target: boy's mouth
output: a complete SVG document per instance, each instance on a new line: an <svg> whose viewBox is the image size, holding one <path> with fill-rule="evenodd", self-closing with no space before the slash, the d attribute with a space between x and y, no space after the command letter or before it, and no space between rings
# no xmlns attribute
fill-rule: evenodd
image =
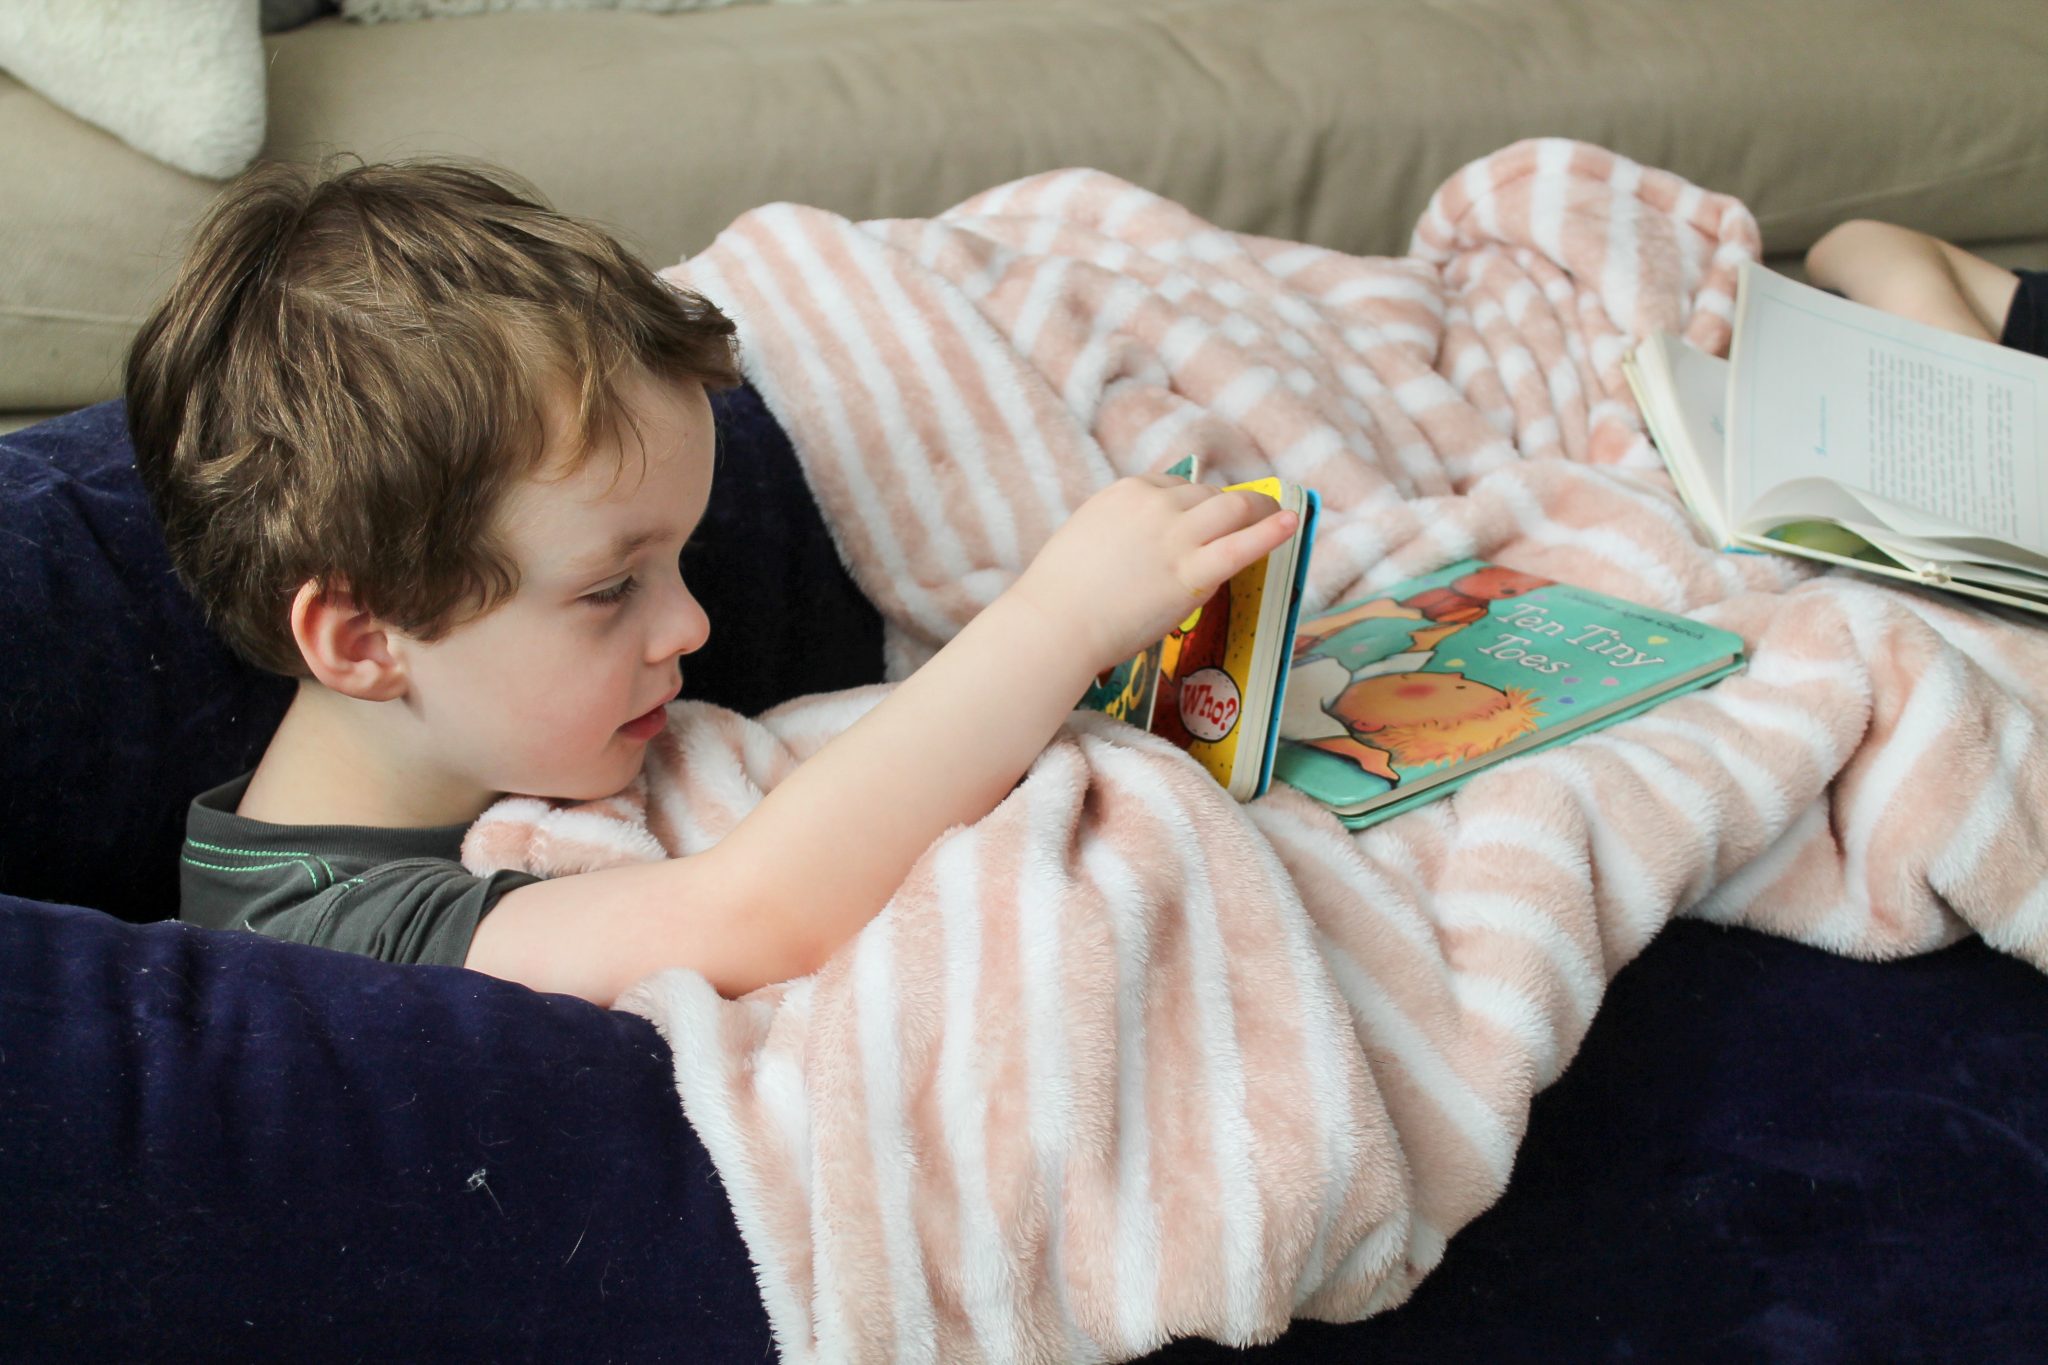
<svg viewBox="0 0 2048 1365"><path fill-rule="evenodd" d="M619 727L619 732L634 740L649 740L665 728L666 720L665 707L677 694L672 695L648 711Z"/></svg>

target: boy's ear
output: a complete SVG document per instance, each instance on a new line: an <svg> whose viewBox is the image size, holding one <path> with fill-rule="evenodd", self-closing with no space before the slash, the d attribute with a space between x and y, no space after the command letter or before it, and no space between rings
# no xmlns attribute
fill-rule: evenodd
<svg viewBox="0 0 2048 1365"><path fill-rule="evenodd" d="M301 584L292 602L290 618L294 639L315 680L332 691L364 701L394 700L405 692L405 668L391 653L386 624L357 605L343 587L324 586L313 579Z"/></svg>

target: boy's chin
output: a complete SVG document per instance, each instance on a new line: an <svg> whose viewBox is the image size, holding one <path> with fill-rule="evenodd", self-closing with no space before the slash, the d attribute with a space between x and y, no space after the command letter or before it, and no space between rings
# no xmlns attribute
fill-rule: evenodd
<svg viewBox="0 0 2048 1365"><path fill-rule="evenodd" d="M574 763L533 764L524 773L500 773L500 792L566 803L595 801L614 796L629 787L641 771L649 745L644 742L630 742L623 736L617 736L611 745Z"/></svg>
<svg viewBox="0 0 2048 1365"><path fill-rule="evenodd" d="M612 771L592 774L587 780L572 784L558 799L573 801L595 801L613 796L630 786L641 770L642 746L636 746L632 761L615 765Z"/></svg>

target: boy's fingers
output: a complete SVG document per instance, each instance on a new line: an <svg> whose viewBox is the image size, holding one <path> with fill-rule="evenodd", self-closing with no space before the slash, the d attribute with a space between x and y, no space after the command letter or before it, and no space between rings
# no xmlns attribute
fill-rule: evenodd
<svg viewBox="0 0 2048 1365"><path fill-rule="evenodd" d="M1168 504L1181 511L1214 499L1222 490L1213 486L1190 483L1183 480L1158 476L1164 480L1156 486L1165 490Z"/></svg>
<svg viewBox="0 0 2048 1365"><path fill-rule="evenodd" d="M1299 520L1294 513L1263 517L1202 544L1182 560L1182 581L1187 584L1192 596L1204 597L1241 569L1268 554L1292 534Z"/></svg>
<svg viewBox="0 0 2048 1365"><path fill-rule="evenodd" d="M1206 543L1235 530L1249 526L1280 511L1279 504L1268 495L1247 490L1210 490L1214 495L1193 504L1185 514L1185 529L1199 543Z"/></svg>
<svg viewBox="0 0 2048 1365"><path fill-rule="evenodd" d="M1177 515L1212 498L1221 491L1211 486L1190 483L1185 480L1165 475L1148 474L1133 476L1134 481L1145 486L1146 496Z"/></svg>

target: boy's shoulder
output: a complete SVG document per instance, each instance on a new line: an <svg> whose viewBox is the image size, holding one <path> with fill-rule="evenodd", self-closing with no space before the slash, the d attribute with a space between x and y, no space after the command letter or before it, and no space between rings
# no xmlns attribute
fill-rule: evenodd
<svg viewBox="0 0 2048 1365"><path fill-rule="evenodd" d="M389 961L462 964L478 921L505 892L536 879L510 871L478 878L459 863L463 826L408 828L335 825L282 825L251 819L236 812L251 775L247 774L197 796L190 807L180 866L180 921L210 929L247 929L286 940L368 955Z"/></svg>

